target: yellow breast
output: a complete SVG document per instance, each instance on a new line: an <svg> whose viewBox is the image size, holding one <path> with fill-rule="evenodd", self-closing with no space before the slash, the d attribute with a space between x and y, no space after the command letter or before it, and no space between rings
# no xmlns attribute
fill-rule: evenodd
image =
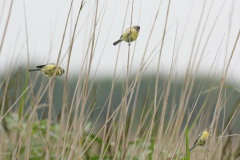
<svg viewBox="0 0 240 160"><path fill-rule="evenodd" d="M202 141L206 141L209 137L209 132L205 131L200 138Z"/></svg>

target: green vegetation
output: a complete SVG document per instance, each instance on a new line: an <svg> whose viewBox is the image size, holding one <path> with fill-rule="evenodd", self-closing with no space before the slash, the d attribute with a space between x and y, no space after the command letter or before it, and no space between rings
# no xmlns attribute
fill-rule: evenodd
<svg viewBox="0 0 240 160"><path fill-rule="evenodd" d="M48 93L45 93L37 106L34 106L31 97L31 91L26 92L24 104L18 102L18 97L22 94L16 85L25 86L25 79L14 78L19 74L24 75L25 68L22 72L17 72L13 74L5 93L5 102L4 106L1 132L5 140L1 142L2 149L1 156L5 159L13 159L14 157L25 158L26 150L28 146L26 142L30 141L30 159L44 159L46 143L47 116ZM107 113L107 108L103 106L108 98L111 87L111 80L107 79L94 80L89 82L93 84L92 90L90 91L85 114L87 116L84 122L84 129L82 142L84 150L83 159L99 159L101 154L101 149L103 146L103 159L112 159L116 145L121 146L123 142L117 142L116 140L119 129L118 124L120 120L120 114L115 116L115 120L111 119L107 125L107 139L103 140L103 130ZM144 76L139 90L137 106L131 128L127 125L125 132L126 135L130 129L129 140L125 152L119 146L117 157L120 157L122 153L126 154L126 159L146 159L143 157L153 158L154 147L156 139L162 107L162 102L160 102L160 106L157 111L151 138L148 139L149 125L154 112L153 106L154 92L154 83L150 80L155 78ZM56 79L53 99L52 118L50 129L50 134L51 138L49 143L51 159L57 159L57 148L60 137L63 142L66 138L66 144L62 143L60 148L65 150L66 155L65 158L70 155L76 133L73 129L73 125L75 112L72 112L69 120L70 124L66 132L60 135L61 100L63 87L63 83L62 79ZM167 158L171 158L176 145L175 140L179 139L180 135L184 130L184 127L187 122L187 118L183 118L183 120L179 125L176 120L178 113L174 105L180 105L177 97L181 97L181 89L183 81L179 80L177 83L173 82L174 88L169 92L168 107L166 112L163 137L164 145L159 155L162 159ZM187 151L200 130L209 125L211 119L205 119L204 116L213 117L212 104L216 104L216 99L207 100L219 92L210 89L214 79L209 79L207 82L199 99L195 110L189 122L191 129L186 128L185 141ZM234 87L226 87L226 94L232 96L225 102L229 109L225 111L225 121L222 113L218 116L218 126L216 136L221 135L222 122L228 124L236 111L239 103L239 99L238 93ZM111 112L112 116L123 99L122 81L116 81L112 98ZM236 145L231 154L228 153L228 149L236 139L234 136L223 139L222 156L228 156L228 159L239 157L238 150L240 146ZM70 114L70 108L77 79L73 79L69 81L70 87L68 91L68 97L66 101L66 114ZM38 79L34 85L33 91L33 95L38 95L42 85L47 84L50 80L40 74ZM234 121L229 127L229 135L240 131L236 121L240 118L235 116ZM175 159L183 159L185 156L183 141L177 150ZM198 87L203 84L202 77L195 80L198 85L194 85L192 95L198 95L199 91ZM190 96L187 111L189 112L195 103L196 96ZM130 124L131 115L134 103L130 103L129 112L126 118L127 120L126 124ZM167 77L160 76L159 85L161 88L159 92L163 91L163 86L166 81ZM19 114L20 109L24 105L25 110L19 119ZM18 103L7 113L14 102ZM215 82L214 89L221 84ZM197 150L201 151L205 149L200 147ZM6 88L6 83L3 83L3 87ZM3 96L0 101L3 105ZM75 156L80 156L76 151ZM68 115L65 115L65 121ZM186 159L189 159L190 153ZM129 82L133 82L132 78ZM79 110L78 116L81 114ZM187 117L186 112L184 117Z"/></svg>

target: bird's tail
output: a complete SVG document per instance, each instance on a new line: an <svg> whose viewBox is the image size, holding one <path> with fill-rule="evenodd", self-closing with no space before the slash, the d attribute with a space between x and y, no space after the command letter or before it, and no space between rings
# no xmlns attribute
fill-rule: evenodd
<svg viewBox="0 0 240 160"><path fill-rule="evenodd" d="M29 69L29 72L36 71L40 71L41 69L42 68L37 68L35 69Z"/></svg>
<svg viewBox="0 0 240 160"><path fill-rule="evenodd" d="M189 152L191 152L191 150L192 150L197 146L195 145L189 149Z"/></svg>
<svg viewBox="0 0 240 160"><path fill-rule="evenodd" d="M121 42L123 40L120 39L112 44L114 45L114 46Z"/></svg>

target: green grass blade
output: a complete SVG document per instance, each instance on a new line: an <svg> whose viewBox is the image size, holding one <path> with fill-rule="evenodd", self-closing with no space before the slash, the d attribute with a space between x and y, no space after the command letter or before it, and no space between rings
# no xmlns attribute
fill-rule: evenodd
<svg viewBox="0 0 240 160"><path fill-rule="evenodd" d="M20 103L18 115L18 121L20 121L22 116L22 114L24 110L24 102L26 97L26 93L21 97L20 102ZM26 75L25 84L22 88L22 92L23 92L27 89L28 85L28 75L29 77L28 66L27 68Z"/></svg>
<svg viewBox="0 0 240 160"><path fill-rule="evenodd" d="M202 91L201 95L207 94L208 93L217 89L219 89L219 87L217 86L215 86L209 89L205 89L207 90Z"/></svg>
<svg viewBox="0 0 240 160"><path fill-rule="evenodd" d="M187 123L186 130L186 150L187 160L190 160L190 156L189 147L188 132L188 125Z"/></svg>

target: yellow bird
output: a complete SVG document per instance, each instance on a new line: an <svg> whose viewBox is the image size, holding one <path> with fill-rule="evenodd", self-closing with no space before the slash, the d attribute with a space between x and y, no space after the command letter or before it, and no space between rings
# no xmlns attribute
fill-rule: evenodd
<svg viewBox="0 0 240 160"><path fill-rule="evenodd" d="M130 42L135 41L137 38L139 34L140 28L140 26L135 26L131 28L131 31L129 27L121 36L119 40L113 43L114 46L121 42L122 41L129 42L129 35L130 37ZM130 43L129 44L130 46Z"/></svg>
<svg viewBox="0 0 240 160"><path fill-rule="evenodd" d="M50 64L40 65L35 67L37 68L33 69L29 69L29 72L34 71L41 71L47 76L45 77L50 77L54 74L56 67L57 69L56 64L52 63L48 63ZM60 67L59 66L57 73L56 71L56 75L63 75L65 71Z"/></svg>
<svg viewBox="0 0 240 160"><path fill-rule="evenodd" d="M209 138L211 138L210 135L211 132L209 128L207 128L202 132L201 132L193 145L189 150L189 152L195 148L197 146L205 146L206 143Z"/></svg>

